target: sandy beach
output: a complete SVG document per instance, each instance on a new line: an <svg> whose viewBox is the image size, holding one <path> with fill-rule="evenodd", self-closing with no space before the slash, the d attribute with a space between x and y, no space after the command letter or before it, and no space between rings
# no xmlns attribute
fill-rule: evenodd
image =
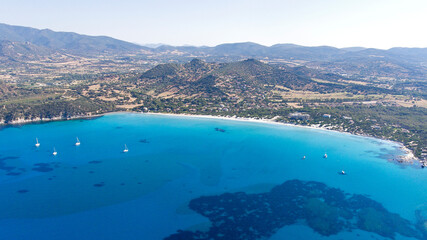
<svg viewBox="0 0 427 240"><path fill-rule="evenodd" d="M277 116L271 119L246 118L233 116L221 116L207 115L185 114L181 114L159 113L140 113L143 114L157 115L172 116L179 116L197 118L220 119L224 120L239 121L252 122L257 123L272 124L284 126L288 126L306 128L320 130L337 132L341 133L346 134L368 138L377 139L391 143L399 145L400 150L405 153L392 160L400 163L411 164L418 162L425 165L425 163L416 158L411 150L406 147L402 143L386 139L382 139L364 134L358 134L342 131L329 129L324 127L314 126L306 126L287 123L273 121L277 118ZM114 114L113 112L109 114Z"/></svg>
<svg viewBox="0 0 427 240"><path fill-rule="evenodd" d="M106 115L123 113L142 114L152 115L175 116L194 118L219 119L224 120L249 122L279 125L314 129L318 130L331 131L347 134L375 139L378 139L399 145L400 150L405 154L397 156L397 158L392 160L399 163L406 164L420 163L422 167L423 166L427 166L427 163L422 161L414 156L413 152L409 149L402 143L386 139L379 138L371 136L364 134L359 134L336 130L330 129L324 127L314 126L306 126L294 124L279 122L274 121L278 116L270 119L258 118L249 118L233 116L219 116L209 115L187 114L158 113L143 112L116 111L118 112L112 112L99 114L75 116L68 118L56 117L48 119L45 118L41 119L20 119L7 123L0 123L0 125L6 126L11 125L21 125L33 123L41 123L55 121L61 121L83 119L88 119L100 117Z"/></svg>

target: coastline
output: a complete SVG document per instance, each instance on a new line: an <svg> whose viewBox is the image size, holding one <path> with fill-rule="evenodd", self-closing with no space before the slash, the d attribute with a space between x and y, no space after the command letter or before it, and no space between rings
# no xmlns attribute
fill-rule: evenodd
<svg viewBox="0 0 427 240"><path fill-rule="evenodd" d="M89 119L101 117L109 113L103 113L99 114L96 114L78 115L65 118L63 117L42 118L28 119L24 119L20 118L6 123L4 121L0 122L0 127L14 126L19 125L23 125L37 123L44 123L58 121L78 120L79 119ZM118 113L120 112L116 112L114 113Z"/></svg>
<svg viewBox="0 0 427 240"><path fill-rule="evenodd" d="M361 134L344 131L317 126L309 125L300 125L274 121L278 116L274 117L270 119L260 118L251 118L232 116L218 116L212 115L190 114L158 113L148 112L126 111L114 111L116 112L111 112L95 114L79 115L66 118L62 117L45 118L27 119L20 119L12 121L7 123L1 122L0 127L12 126L17 125L22 125L34 123L44 123L56 121L62 121L84 119L91 119L101 117L107 115L123 113L144 114L150 115L173 116L178 116L198 118L215 119L261 123L268 124L272 124L284 126L300 127L305 128L320 130L330 131L357 136L366 137L380 140L389 142L398 145L403 154L396 157L398 158L391 160L400 164L412 164L416 162L420 163L421 167L427 167L427 161L423 161L415 156L411 150L406 147L403 143L391 140L368 135L366 134Z"/></svg>
<svg viewBox="0 0 427 240"><path fill-rule="evenodd" d="M329 131L356 136L371 138L378 140L384 141L398 145L400 150L405 154L398 155L396 159L392 160L396 162L402 164L412 164L415 162L421 163L421 166L427 166L427 163L422 161L415 156L411 150L406 147L403 143L387 139L381 138L376 137L365 134L360 134L343 131L316 126L308 125L309 126L280 122L276 122L275 120L277 116L271 119L248 118L232 116L220 116L208 115L186 114L182 114L160 113L140 113L142 114L160 115L167 116L180 116L197 118L216 119L226 120L239 121L259 123L272 124L284 126L298 127L319 130ZM134 113L138 113L140 112L131 112ZM113 113L106 113L109 114L115 114Z"/></svg>

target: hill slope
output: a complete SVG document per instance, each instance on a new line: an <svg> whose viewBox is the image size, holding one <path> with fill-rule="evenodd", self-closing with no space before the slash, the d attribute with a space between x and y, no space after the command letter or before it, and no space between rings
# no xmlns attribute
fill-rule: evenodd
<svg viewBox="0 0 427 240"><path fill-rule="evenodd" d="M0 40L5 40L15 42L29 42L35 45L56 50L65 50L70 53L86 55L87 54L112 53L135 51L143 49L149 50L147 48L134 44L109 37L101 36L90 36L69 32L57 32L47 29L40 30L38 29L28 27L14 26L0 23Z"/></svg>
<svg viewBox="0 0 427 240"><path fill-rule="evenodd" d="M277 88L284 89L302 91L310 91L322 93L330 93L343 91L355 93L383 93L389 91L386 89L382 89L369 86L364 86L338 81L344 79L341 76L332 74L324 74L315 70L303 67L287 67L271 65L252 59L237 62L225 63L208 63L194 58L191 62L183 64L161 64L149 70L141 75L138 81L139 88L155 91L154 95L182 97L187 96L207 96L211 97L232 96L247 97L260 96ZM315 81L316 77L327 81Z"/></svg>

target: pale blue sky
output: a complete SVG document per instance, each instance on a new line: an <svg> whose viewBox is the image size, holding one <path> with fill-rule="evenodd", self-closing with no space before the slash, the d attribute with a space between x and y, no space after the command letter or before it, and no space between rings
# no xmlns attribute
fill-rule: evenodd
<svg viewBox="0 0 427 240"><path fill-rule="evenodd" d="M327 45L339 47L357 46L387 48L398 46L409 47L427 47L427 0L227 0L159 0L155 1L135 0L0 0L0 22L9 24L51 29L57 31L69 31L91 35L105 35L136 43L163 43L175 45L215 45L223 43L251 41L266 45L281 43L292 43L310 46Z"/></svg>

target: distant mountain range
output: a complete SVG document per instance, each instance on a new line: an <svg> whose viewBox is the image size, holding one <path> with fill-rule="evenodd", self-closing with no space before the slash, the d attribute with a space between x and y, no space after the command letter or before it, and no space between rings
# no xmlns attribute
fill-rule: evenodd
<svg viewBox="0 0 427 240"><path fill-rule="evenodd" d="M114 53L123 52L136 51L146 48L141 46L131 43L104 36L90 36L69 32L57 32L47 29L40 30L38 29L28 27L14 26L0 23L0 41L4 41L30 43L37 46L51 49L65 51L76 54L95 54Z"/></svg>
<svg viewBox="0 0 427 240"><path fill-rule="evenodd" d="M42 57L51 55L56 52L52 49L41 46L35 45L29 42L14 42L6 40L0 40L0 56L6 57L8 60L13 61L17 59L26 60L36 60Z"/></svg>
<svg viewBox="0 0 427 240"><path fill-rule="evenodd" d="M148 44L144 46L120 40L105 36L91 36L83 35L71 32L57 32L47 29L41 30L29 27L15 26L0 23L0 41L21 42L30 43L34 45L55 50L63 50L78 53L107 53L128 52L142 50L153 52L180 51L193 54L200 54L222 56L237 56L281 58L286 59L298 59L312 61L333 60L357 56L398 57L402 57L410 59L413 61L427 61L427 48L393 48L386 50L359 47L341 48L337 48L328 46L308 47L292 44L277 44L269 47L250 42L221 44L214 47L174 46L159 44Z"/></svg>
<svg viewBox="0 0 427 240"><path fill-rule="evenodd" d="M292 44L277 44L270 47L250 42L246 42L242 43L233 43L221 44L214 47L175 46L164 45L158 46L151 51L163 52L168 51L180 51L195 54L200 54L221 56L237 56L260 57L304 60L309 61L317 61L338 60L353 57L379 57L402 58L412 61L427 61L427 48L392 48L388 50L384 50L371 48L356 47L342 48L338 48L327 46L309 47Z"/></svg>
<svg viewBox="0 0 427 240"><path fill-rule="evenodd" d="M194 58L199 58L209 62L230 62L253 58L271 63L286 64L296 66L305 66L340 75L358 78L364 78L427 79L427 48L393 48L386 50L359 47L345 48L338 48L327 46L309 47L292 44L277 44L269 47L250 42L222 44L214 47L202 47L186 46L150 45L152 48L104 36L90 36L67 32L57 32L47 29L41 30L33 28L0 24L0 61L22 61L35 59L56 54L67 54L83 56L96 56L130 54L158 62L187 62Z"/></svg>

